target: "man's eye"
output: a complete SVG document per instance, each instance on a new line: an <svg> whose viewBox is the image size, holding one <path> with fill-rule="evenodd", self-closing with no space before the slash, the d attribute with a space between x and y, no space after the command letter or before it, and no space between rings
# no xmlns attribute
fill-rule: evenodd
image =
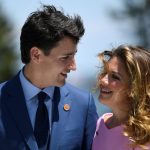
<svg viewBox="0 0 150 150"><path fill-rule="evenodd" d="M112 74L112 78L117 80L121 80L120 79L117 75Z"/></svg>
<svg viewBox="0 0 150 150"><path fill-rule="evenodd" d="M65 60L69 58L69 56L66 56L61 58L63 60Z"/></svg>

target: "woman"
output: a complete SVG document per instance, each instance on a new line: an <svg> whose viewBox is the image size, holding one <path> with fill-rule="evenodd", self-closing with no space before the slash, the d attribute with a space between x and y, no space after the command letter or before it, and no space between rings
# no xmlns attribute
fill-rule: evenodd
<svg viewBox="0 0 150 150"><path fill-rule="evenodd" d="M100 93L99 98L100 102L106 105L112 109L112 113L107 113L100 117L97 123L97 127L94 138L92 150L135 150L150 149L150 87L150 51L147 50L141 47L137 47L125 45L122 45L117 48L110 51L104 51L98 55L100 59L103 63L103 67L102 71L99 75L98 80L98 88L100 89Z"/></svg>

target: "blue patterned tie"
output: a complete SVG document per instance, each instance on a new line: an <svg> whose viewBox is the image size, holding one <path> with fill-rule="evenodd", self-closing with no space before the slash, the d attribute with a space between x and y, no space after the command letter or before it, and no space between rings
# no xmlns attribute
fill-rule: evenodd
<svg viewBox="0 0 150 150"><path fill-rule="evenodd" d="M36 114L36 116L34 130L34 134L39 148L47 147L48 140L49 128L49 120L47 108L44 102L47 96L47 94L43 92L41 92L38 94L38 98L39 102Z"/></svg>

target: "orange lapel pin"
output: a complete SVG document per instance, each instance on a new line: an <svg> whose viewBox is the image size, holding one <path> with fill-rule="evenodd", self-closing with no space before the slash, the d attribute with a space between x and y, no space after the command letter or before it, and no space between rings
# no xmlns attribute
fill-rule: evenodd
<svg viewBox="0 0 150 150"><path fill-rule="evenodd" d="M63 107L65 111L71 110L70 109L70 105L68 104L64 104L64 107Z"/></svg>

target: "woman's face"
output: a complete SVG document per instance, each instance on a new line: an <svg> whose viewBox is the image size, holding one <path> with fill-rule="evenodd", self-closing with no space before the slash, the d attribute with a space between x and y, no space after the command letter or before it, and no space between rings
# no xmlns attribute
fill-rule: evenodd
<svg viewBox="0 0 150 150"><path fill-rule="evenodd" d="M101 75L99 80L100 84L100 93L99 98L100 102L109 107L113 110L116 109L125 110L126 112L129 108L129 100L128 96L129 88L129 79L125 66L121 60L121 59L115 56L108 61L108 65L106 70L105 70L104 74Z"/></svg>

